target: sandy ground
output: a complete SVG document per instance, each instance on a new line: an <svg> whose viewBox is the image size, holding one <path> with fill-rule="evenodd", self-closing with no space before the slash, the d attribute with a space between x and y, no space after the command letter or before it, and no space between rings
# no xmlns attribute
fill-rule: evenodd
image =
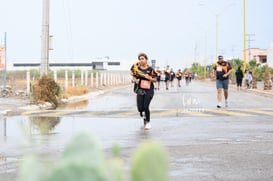
<svg viewBox="0 0 273 181"><path fill-rule="evenodd" d="M7 95L3 92L2 92L4 85L3 81L2 80L1 85L0 104L1 104L0 111L0 115L5 115L12 110L16 111L19 107L23 106L28 105L30 104L30 100L28 96L26 94L26 81L24 80L16 79L8 79L6 83L6 87L7 87L9 91Z"/></svg>

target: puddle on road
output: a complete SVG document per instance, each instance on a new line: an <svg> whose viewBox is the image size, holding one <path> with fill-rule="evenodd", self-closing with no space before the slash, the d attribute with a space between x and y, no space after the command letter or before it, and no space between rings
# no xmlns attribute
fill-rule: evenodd
<svg viewBox="0 0 273 181"><path fill-rule="evenodd" d="M48 134L60 123L61 119L60 117L26 117L20 116L18 117L10 117L2 119L0 119L0 140L4 140L9 137L17 137L21 135L21 136L27 133L36 134L34 133L44 134Z"/></svg>
<svg viewBox="0 0 273 181"><path fill-rule="evenodd" d="M0 146L4 145L7 148L14 145L21 145L30 140L35 142L42 143L49 147L52 145L56 148L62 147L65 143L67 143L72 136L81 132L87 132L93 135L98 138L98 140L103 142L101 147L108 147L115 143L120 143L125 146L131 140L127 138L129 134L136 143L143 139L147 139L147 135L143 130L139 131L139 127L142 123L137 119L132 119L128 120L128 118L122 119L112 118L90 117L35 117L19 116L17 117L8 117L4 120L0 118ZM124 125L126 125L126 129L124 129Z"/></svg>
<svg viewBox="0 0 273 181"><path fill-rule="evenodd" d="M33 131L35 131L43 135L48 134L49 134L51 130L54 130L55 126L59 124L61 119L60 117L29 117L30 123L32 127Z"/></svg>
<svg viewBox="0 0 273 181"><path fill-rule="evenodd" d="M19 159L15 157L6 157L0 156L0 175L3 173L14 173L16 170L18 166L18 164L20 160L21 159ZM0 177L1 179L1 176Z"/></svg>
<svg viewBox="0 0 273 181"><path fill-rule="evenodd" d="M60 110L61 108L61 110L64 109L69 109L76 110L86 108L88 107L89 102L88 100L84 100L82 101L76 102L63 105L57 108Z"/></svg>

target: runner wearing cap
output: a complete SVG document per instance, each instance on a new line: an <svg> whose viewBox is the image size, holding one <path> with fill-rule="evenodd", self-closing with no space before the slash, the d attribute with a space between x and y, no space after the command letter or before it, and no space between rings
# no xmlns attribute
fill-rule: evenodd
<svg viewBox="0 0 273 181"><path fill-rule="evenodd" d="M219 55L221 56L218 56L218 60L214 65L213 69L215 70L216 79L217 97L218 102L217 107L217 108L221 108L222 106L222 93L224 89L225 104L226 108L228 105L228 101L227 103L228 95L229 75L233 72L232 68L229 62L228 62L223 59L223 56Z"/></svg>

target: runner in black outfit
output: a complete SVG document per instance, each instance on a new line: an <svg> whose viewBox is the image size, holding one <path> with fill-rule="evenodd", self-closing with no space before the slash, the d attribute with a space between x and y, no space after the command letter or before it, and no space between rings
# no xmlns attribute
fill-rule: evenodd
<svg viewBox="0 0 273 181"><path fill-rule="evenodd" d="M150 118L150 113L149 106L154 94L154 86L153 82L156 82L156 74L153 68L147 64L148 58L146 54L142 53L138 54L139 64L136 71L135 69L136 75L134 78L133 76L134 80L138 85L137 96L137 106L139 113L140 111L140 116L143 116L143 112L145 113L144 122L144 129L147 130L151 129Z"/></svg>
<svg viewBox="0 0 273 181"><path fill-rule="evenodd" d="M169 88L170 76L170 68L168 64L166 68L164 71L165 76L165 80L166 90L170 89Z"/></svg>
<svg viewBox="0 0 273 181"><path fill-rule="evenodd" d="M175 77L175 73L171 67L170 72L170 77L171 87L175 86L173 84L173 82Z"/></svg>
<svg viewBox="0 0 273 181"><path fill-rule="evenodd" d="M160 86L161 78L162 73L159 67L157 66L155 73L156 71L156 85L155 90L159 90Z"/></svg>

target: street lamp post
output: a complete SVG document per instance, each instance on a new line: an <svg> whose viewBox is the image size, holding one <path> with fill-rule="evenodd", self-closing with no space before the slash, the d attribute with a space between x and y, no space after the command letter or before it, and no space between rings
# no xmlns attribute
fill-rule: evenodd
<svg viewBox="0 0 273 181"><path fill-rule="evenodd" d="M6 89L6 85L7 73L7 34L5 31L4 44L4 58L5 60L4 65L5 63L4 68L4 77L3 75L4 83L3 81L4 85L3 84L4 91Z"/></svg>
<svg viewBox="0 0 273 181"><path fill-rule="evenodd" d="M207 76L207 54L206 56L207 48L207 34L205 34L205 42L204 57L204 80L206 80Z"/></svg>
<svg viewBox="0 0 273 181"><path fill-rule="evenodd" d="M229 7L235 4L233 3L230 4L224 7L221 11L217 12L212 11L207 5L203 4L198 4L201 6L203 6L207 8L211 14L215 16L216 24L215 22L216 26L216 47L215 58L217 62L218 50L218 25L219 27L218 23L219 25L218 20L220 15Z"/></svg>
<svg viewBox="0 0 273 181"><path fill-rule="evenodd" d="M215 59L217 62L218 50L218 29L219 25L218 24L218 19L220 18L218 18L220 14L219 13L217 14L218 13L215 14L216 20L216 31L215 29L216 33L216 50Z"/></svg>
<svg viewBox="0 0 273 181"><path fill-rule="evenodd" d="M244 5L243 3L243 7L244 11L243 9L244 15L243 14L244 20L244 36L243 34L244 38L244 52L243 50L244 55L243 59L245 59L243 61L244 65L243 69L245 73L246 67L246 0L243 1Z"/></svg>

